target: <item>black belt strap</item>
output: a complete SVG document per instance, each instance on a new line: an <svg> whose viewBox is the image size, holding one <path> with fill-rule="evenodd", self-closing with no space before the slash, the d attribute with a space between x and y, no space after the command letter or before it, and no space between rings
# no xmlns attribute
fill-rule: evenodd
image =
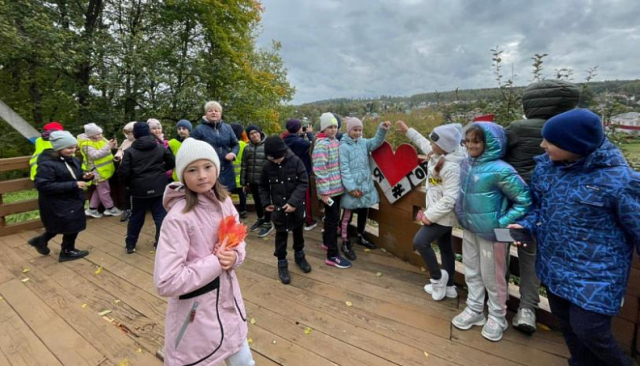
<svg viewBox="0 0 640 366"><path fill-rule="evenodd" d="M207 293L219 288L220 284L219 276L213 280L213 281L202 287L196 290L186 294L179 296L180 301L181 300L190 299Z"/></svg>

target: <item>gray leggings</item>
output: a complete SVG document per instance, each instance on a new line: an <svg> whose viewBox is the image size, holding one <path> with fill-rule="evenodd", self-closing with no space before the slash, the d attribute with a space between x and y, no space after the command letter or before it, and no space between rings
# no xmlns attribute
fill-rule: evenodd
<svg viewBox="0 0 640 366"><path fill-rule="evenodd" d="M432 242L437 241L440 250L443 267L450 276L446 286L453 286L453 279L455 271L455 254L453 250L451 239L452 228L434 223L431 226L423 225L415 235L413 241L414 248L418 250L423 259L432 279L437 280L441 279L441 273L434 250L431 246Z"/></svg>

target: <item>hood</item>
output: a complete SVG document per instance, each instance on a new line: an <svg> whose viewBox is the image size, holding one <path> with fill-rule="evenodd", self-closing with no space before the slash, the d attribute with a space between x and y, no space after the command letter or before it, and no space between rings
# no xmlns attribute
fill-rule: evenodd
<svg viewBox="0 0 640 366"><path fill-rule="evenodd" d="M357 144L358 140L360 140L363 138L361 137L357 140L352 138L347 134L344 134L341 140L340 141L345 143L351 145Z"/></svg>
<svg viewBox="0 0 640 366"><path fill-rule="evenodd" d="M466 158L466 154L462 148L458 148L453 152L447 154L443 156L443 159L445 159L445 161L454 163L459 164Z"/></svg>
<svg viewBox="0 0 640 366"><path fill-rule="evenodd" d="M82 142L83 141L88 141L91 139L84 133L82 133L78 135L77 138L78 143Z"/></svg>
<svg viewBox="0 0 640 366"><path fill-rule="evenodd" d="M527 119L548 119L556 115L575 108L579 102L580 92L579 87L572 83L561 80L544 80L530 85L525 89L522 99L523 109Z"/></svg>
<svg viewBox="0 0 640 366"><path fill-rule="evenodd" d="M154 135L148 135L139 138L134 141L131 146L139 150L150 150L155 149L156 146L158 146L158 142Z"/></svg>
<svg viewBox="0 0 640 366"><path fill-rule="evenodd" d="M507 147L507 137L505 129L500 125L490 122L476 122L471 125L478 125L483 129L485 136L485 149L481 156L475 159L478 162L485 162L494 161L502 158L505 156Z"/></svg>
<svg viewBox="0 0 640 366"><path fill-rule="evenodd" d="M618 166L629 166L625 158L618 148L606 138L605 139L602 145L588 156L573 163L565 165L564 168L569 169L584 167L586 169L604 168ZM545 165L562 165L564 164L551 161L547 153L534 157L535 162Z"/></svg>
<svg viewBox="0 0 640 366"><path fill-rule="evenodd" d="M168 185L165 189L163 197L163 204L167 212L174 206L179 202L186 199L185 191L186 187L182 183L178 182L173 182ZM220 202L215 195L213 191L209 191L203 194L198 194L198 199L199 203L209 203L220 204Z"/></svg>

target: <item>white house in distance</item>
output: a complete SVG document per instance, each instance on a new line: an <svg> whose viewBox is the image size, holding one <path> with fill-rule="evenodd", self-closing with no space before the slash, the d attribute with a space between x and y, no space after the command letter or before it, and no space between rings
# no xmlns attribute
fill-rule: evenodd
<svg viewBox="0 0 640 366"><path fill-rule="evenodd" d="M610 119L610 126L608 126L618 132L623 132L633 134L640 134L640 113L636 112L629 112L627 113L621 114L614 116Z"/></svg>

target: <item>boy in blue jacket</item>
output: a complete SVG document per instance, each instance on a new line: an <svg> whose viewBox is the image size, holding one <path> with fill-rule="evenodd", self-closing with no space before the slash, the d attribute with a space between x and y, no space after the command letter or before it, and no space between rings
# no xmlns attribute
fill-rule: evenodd
<svg viewBox="0 0 640 366"><path fill-rule="evenodd" d="M630 169L620 151L606 139L600 117L587 109L575 109L553 117L547 121L542 130L543 140L542 145L547 154L536 157L537 164L531 183L533 209L522 221L509 227L530 229L537 239L538 253L535 270L542 283L546 285L551 311L558 320L571 355L569 365L632 365L631 360L622 352L611 332L611 321L620 309L627 285L634 246L640 248L640 174Z"/></svg>

